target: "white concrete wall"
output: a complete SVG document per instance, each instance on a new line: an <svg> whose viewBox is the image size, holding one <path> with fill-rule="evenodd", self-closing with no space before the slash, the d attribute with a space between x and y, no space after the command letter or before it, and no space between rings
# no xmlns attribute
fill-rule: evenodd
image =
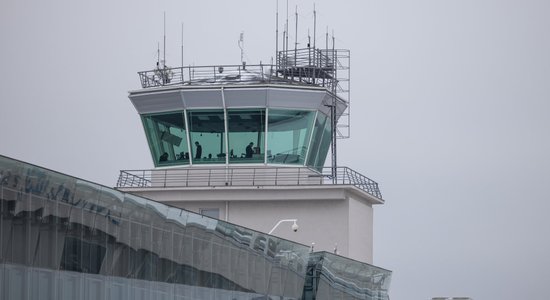
<svg viewBox="0 0 550 300"><path fill-rule="evenodd" d="M236 223L257 230L268 233L278 221L284 219L298 219L299 230L295 232L291 229L292 223L281 223L272 234L287 239L301 243L310 246L315 243L314 249L333 252L334 246L337 243L342 255L346 255L348 251L347 247L348 243L348 227L347 218L348 210L347 201L343 200L333 200L313 201L237 201L229 203L229 222Z"/></svg>
<svg viewBox="0 0 550 300"><path fill-rule="evenodd" d="M349 201L349 250L348 257L368 263L373 263L373 210L372 205L353 196L349 196Z"/></svg>
<svg viewBox="0 0 550 300"><path fill-rule="evenodd" d="M268 233L277 222L282 219L298 219L299 231L294 233L291 229L292 223L283 223L272 233L274 235L309 246L315 242L315 251L322 251L333 252L337 243L338 254L344 256L367 263L373 263L373 210L371 201L352 187L346 186L326 186L278 187L225 187L146 189L132 192L157 201L199 213L202 208L218 208L220 212L219 216L221 220L226 220L226 207L228 207L228 216L227 221L259 231Z"/></svg>

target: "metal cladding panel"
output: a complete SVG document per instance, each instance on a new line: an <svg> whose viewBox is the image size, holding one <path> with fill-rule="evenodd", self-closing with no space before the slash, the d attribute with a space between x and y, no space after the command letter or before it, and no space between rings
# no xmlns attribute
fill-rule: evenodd
<svg viewBox="0 0 550 300"><path fill-rule="evenodd" d="M297 90L270 89L268 91L268 106L274 108L291 108L314 109L318 109L322 103L326 93L325 91Z"/></svg>
<svg viewBox="0 0 550 300"><path fill-rule="evenodd" d="M223 103L222 98L221 89L209 89L207 90L182 90L181 93L185 107L188 108L223 108Z"/></svg>
<svg viewBox="0 0 550 300"><path fill-rule="evenodd" d="M168 92L162 92L147 94L130 95L129 97L139 114L161 112L170 111L183 110L183 104L181 96L178 91L172 91Z"/></svg>
<svg viewBox="0 0 550 300"><path fill-rule="evenodd" d="M228 107L266 107L267 103L267 89L263 88L259 89L224 89L224 95L227 108Z"/></svg>

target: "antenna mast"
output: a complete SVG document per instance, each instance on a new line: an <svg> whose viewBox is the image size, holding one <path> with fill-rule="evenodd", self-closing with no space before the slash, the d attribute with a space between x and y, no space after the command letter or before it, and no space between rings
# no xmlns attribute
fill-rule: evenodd
<svg viewBox="0 0 550 300"><path fill-rule="evenodd" d="M288 23L288 0L287 0L286 5L286 24L285 29L286 35L285 39L286 37L286 47L285 52L288 51L288 28L289 30Z"/></svg>
<svg viewBox="0 0 550 300"><path fill-rule="evenodd" d="M160 42L157 42L157 68L160 68L160 64L159 66L160 62Z"/></svg>
<svg viewBox="0 0 550 300"><path fill-rule="evenodd" d="M164 38L163 51L163 67L166 66L166 12L164 12L163 33Z"/></svg>
<svg viewBox="0 0 550 300"><path fill-rule="evenodd" d="M315 2L314 4L314 8L313 12L314 16L314 27L313 32L314 30L313 37L313 49L315 49L316 41L316 13Z"/></svg>
<svg viewBox="0 0 550 300"><path fill-rule="evenodd" d="M241 31L240 36L238 43L239 47L241 51L241 63L245 62L244 61L244 53L243 55L244 49L244 32L242 32Z"/></svg>
<svg viewBox="0 0 550 300"><path fill-rule="evenodd" d="M298 19L297 6L296 4L295 11L295 21L296 25L295 32L295 41L294 65L295 67L297 64L297 49L298 41L297 43L298 27Z"/></svg>
<svg viewBox="0 0 550 300"><path fill-rule="evenodd" d="M181 65L183 68L184 59L183 61L184 53L184 24L182 21L181 28Z"/></svg>
<svg viewBox="0 0 550 300"><path fill-rule="evenodd" d="M278 25L279 19L279 13L278 8L279 10L279 1L277 0L276 3L276 51L275 55L276 63L275 61L276 67L276 71L278 68L278 37L279 29Z"/></svg>

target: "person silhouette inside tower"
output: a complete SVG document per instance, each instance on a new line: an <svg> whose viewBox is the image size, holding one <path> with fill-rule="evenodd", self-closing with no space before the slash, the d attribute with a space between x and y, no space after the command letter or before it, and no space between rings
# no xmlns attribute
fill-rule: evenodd
<svg viewBox="0 0 550 300"><path fill-rule="evenodd" d="M246 146L246 151L245 158L252 158L254 153L253 147L254 143L252 142L251 141L247 147Z"/></svg>
<svg viewBox="0 0 550 300"><path fill-rule="evenodd" d="M166 162L168 160L169 154L166 152L164 152L159 158L159 162Z"/></svg>
<svg viewBox="0 0 550 300"><path fill-rule="evenodd" d="M198 141L195 142L196 148L195 155L195 159L200 159L202 156L202 147Z"/></svg>

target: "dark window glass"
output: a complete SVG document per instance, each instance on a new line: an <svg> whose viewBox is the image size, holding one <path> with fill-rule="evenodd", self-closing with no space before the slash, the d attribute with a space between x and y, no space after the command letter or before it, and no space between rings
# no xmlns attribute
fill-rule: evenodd
<svg viewBox="0 0 550 300"><path fill-rule="evenodd" d="M316 160L314 165L319 168L321 168L324 166L327 156L332 140L332 135L331 122L329 117L327 117L327 119L325 123L324 129L319 148L319 151L317 155Z"/></svg>
<svg viewBox="0 0 550 300"><path fill-rule="evenodd" d="M307 165L321 171L325 161L328 151L330 147L331 140L330 119L329 117L319 112L317 118L315 122L314 131L313 135L306 165Z"/></svg>
<svg viewBox="0 0 550 300"><path fill-rule="evenodd" d="M228 110L227 114L228 118L228 127L229 153L229 162L238 163L263 163L265 154L264 148L265 134L265 110Z"/></svg>
<svg viewBox="0 0 550 300"><path fill-rule="evenodd" d="M63 270L98 274L100 270L106 250L103 246L86 241L76 237L66 237L64 245L61 263L61 269Z"/></svg>
<svg viewBox="0 0 550 300"><path fill-rule="evenodd" d="M193 164L225 163L226 159L224 136L225 129L224 122L224 115L223 110L200 110L198 111L188 111L189 133L190 134L192 159Z"/></svg>
<svg viewBox="0 0 550 300"><path fill-rule="evenodd" d="M189 164L189 152L187 142L184 116L182 112L173 112L171 113L144 115L142 118L146 134L155 165L158 166L178 164Z"/></svg>
<svg viewBox="0 0 550 300"><path fill-rule="evenodd" d="M269 163L292 164L304 164L305 154L306 154L314 119L315 113L311 111L281 110L270 109L268 113L268 149L267 154Z"/></svg>

